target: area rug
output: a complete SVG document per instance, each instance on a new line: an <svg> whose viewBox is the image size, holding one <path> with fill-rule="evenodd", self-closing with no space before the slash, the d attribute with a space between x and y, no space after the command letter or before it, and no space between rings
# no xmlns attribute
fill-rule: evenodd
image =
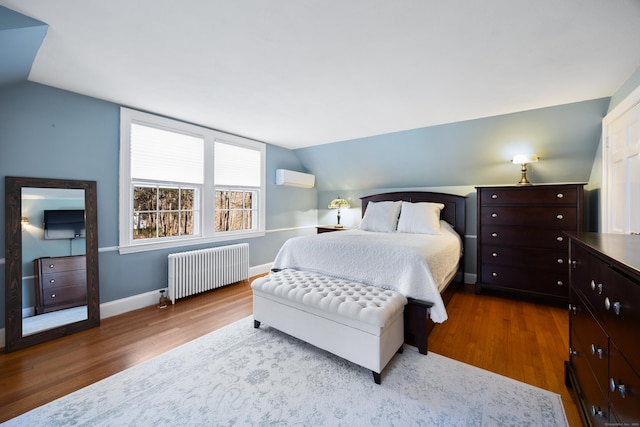
<svg viewBox="0 0 640 427"><path fill-rule="evenodd" d="M8 421L7 426L45 425L136 426L177 426L286 425L319 426L323 425L372 426L567 426L567 420L559 395L435 354L420 355L415 348L406 346L404 352L395 356L382 374L382 385L375 385L371 372L264 325L254 330L252 317L248 317L228 326Z"/></svg>

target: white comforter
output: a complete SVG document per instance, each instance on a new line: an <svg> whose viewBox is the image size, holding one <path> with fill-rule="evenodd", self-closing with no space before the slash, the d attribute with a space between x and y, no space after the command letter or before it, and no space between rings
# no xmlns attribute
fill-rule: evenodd
<svg viewBox="0 0 640 427"><path fill-rule="evenodd" d="M273 268L278 269L290 268L300 270L308 270L332 276L398 291L405 296L428 301L433 303L430 316L434 322L441 323L447 319L447 314L438 288L458 266L462 246L460 237L446 222L442 221L441 228L442 234L438 235L395 233L384 233L356 230L343 231L293 238L286 241L276 257Z"/></svg>

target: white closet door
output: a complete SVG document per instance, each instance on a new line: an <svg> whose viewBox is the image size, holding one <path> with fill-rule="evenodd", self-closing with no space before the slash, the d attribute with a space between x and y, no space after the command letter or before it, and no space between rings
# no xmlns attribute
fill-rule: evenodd
<svg viewBox="0 0 640 427"><path fill-rule="evenodd" d="M602 231L610 233L640 233L640 104L638 99L631 103L631 107L621 112L618 108L611 113L603 120L604 148L603 159L604 163L603 168L604 173L603 182ZM630 102L626 102L623 106L628 106Z"/></svg>

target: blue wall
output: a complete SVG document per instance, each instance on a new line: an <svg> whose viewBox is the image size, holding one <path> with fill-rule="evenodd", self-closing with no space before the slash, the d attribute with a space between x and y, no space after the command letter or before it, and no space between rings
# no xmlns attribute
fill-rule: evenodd
<svg viewBox="0 0 640 427"><path fill-rule="evenodd" d="M3 176L19 176L87 180L97 181L98 195L98 235L99 245L100 299L102 303L115 300L165 287L167 280L167 254L177 250L162 250L124 255L118 253L119 105L29 82L0 87L0 170ZM266 236L247 240L250 245L250 265L257 266L271 262L284 240L295 235L316 232L312 227L317 221L317 191L313 189L302 189L275 186L275 169L282 168L305 171L292 151L267 144L267 177ZM4 327L4 262L0 266L0 327ZM0 190L0 199L4 201L4 184ZM4 226L0 231L0 241L4 241ZM4 258L4 244L0 249L0 258ZM4 208L0 213L0 221L4 221ZM195 246L179 249L184 250L199 248Z"/></svg>

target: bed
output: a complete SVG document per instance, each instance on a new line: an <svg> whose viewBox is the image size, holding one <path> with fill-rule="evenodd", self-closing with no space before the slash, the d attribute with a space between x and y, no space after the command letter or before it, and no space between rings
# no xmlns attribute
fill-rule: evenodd
<svg viewBox="0 0 640 427"><path fill-rule="evenodd" d="M305 270L397 291L406 296L408 301L404 314L404 343L417 347L420 353L426 354L429 334L435 325L447 320L446 306L457 288L463 281L464 252L462 248L465 229L465 197L455 195L430 192L394 192L362 197L362 227L367 230L350 230L294 238L287 241L277 255L273 265L274 272L285 269ZM414 220L424 214L424 209L437 209L440 221L433 221L425 226L422 222L418 223ZM438 243L438 252L431 248L436 240L444 244Z"/></svg>

